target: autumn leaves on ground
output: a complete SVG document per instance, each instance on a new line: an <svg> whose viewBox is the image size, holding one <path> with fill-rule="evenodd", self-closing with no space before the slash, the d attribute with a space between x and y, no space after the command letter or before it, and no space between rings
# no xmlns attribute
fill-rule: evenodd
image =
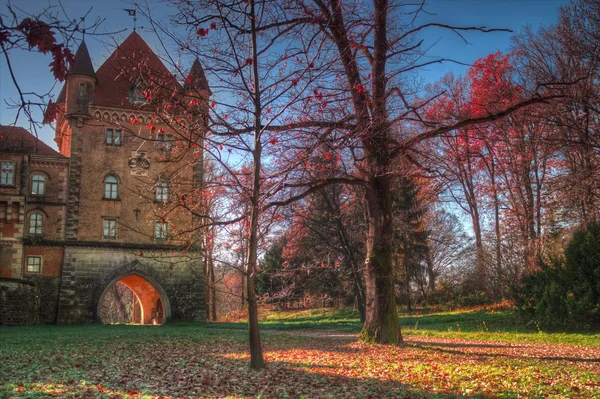
<svg viewBox="0 0 600 399"><path fill-rule="evenodd" d="M356 342L360 326L356 313L349 311L313 310L292 312L274 312L263 319L265 358L269 367L260 373L248 369L247 340L244 323L177 324L159 326L91 326L0 329L0 398L82 397L87 398L223 397L240 398L437 398L468 396L479 397L600 397L600 333L592 331L581 333L546 333L517 326L512 311L476 311L401 317L406 342L404 347L376 346Z"/></svg>

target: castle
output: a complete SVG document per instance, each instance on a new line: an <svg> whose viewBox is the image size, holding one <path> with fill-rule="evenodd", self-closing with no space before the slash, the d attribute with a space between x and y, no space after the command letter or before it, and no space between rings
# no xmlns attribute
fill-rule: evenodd
<svg viewBox="0 0 600 399"><path fill-rule="evenodd" d="M133 31L95 72L85 41L81 43L56 102L47 112L56 111L55 151L23 128L0 126L0 325L31 324L76 324L102 321L102 301L119 285L127 287L134 296L135 307L131 321L143 324L159 324L171 320L204 320L204 272L201 257L199 219L196 202L202 187L202 138L206 129L207 100L211 93L200 63L195 61L182 86L138 33ZM188 118L172 118L162 113L164 107L176 109ZM164 101L175 97L184 99L177 106ZM186 130L176 128L186 122Z"/></svg>

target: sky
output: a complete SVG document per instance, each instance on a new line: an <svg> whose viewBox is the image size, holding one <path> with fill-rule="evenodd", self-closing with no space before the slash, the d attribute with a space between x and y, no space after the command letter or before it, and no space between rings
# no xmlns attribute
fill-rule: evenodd
<svg viewBox="0 0 600 399"><path fill-rule="evenodd" d="M556 22L560 6L568 4L568 0L429 0L426 10L432 14L421 19L422 23L435 22L458 26L485 26L489 28L506 28L518 33L525 25L536 29ZM62 5L68 19L78 19L90 11L85 23L91 24L97 17L103 21L95 33L117 33L113 35L92 36L86 34L86 42L96 70L110 54L115 45L132 32L133 20L124 9L133 8L133 0L61 0ZM430 29L422 36L429 44L435 44L430 50L429 55L455 59L468 64L495 51L509 51L512 33L465 33L468 44L452 32L440 29ZM9 54L18 81L23 91L52 92L56 98L63 84L55 82L49 70L50 56L24 51L16 51ZM0 59L0 124L15 124L16 110L10 108L10 99L17 99L17 93L7 68L3 55ZM424 82L435 82L448 72L464 74L468 67L452 64L435 64L422 71L420 75ZM58 0L11 0L11 4L26 13L36 13L49 6L57 6ZM155 17L165 19L176 11L168 3L158 0L147 0L151 5ZM138 17L137 32L157 51L157 42L151 31L143 27L148 23ZM55 148L53 127L45 126L38 131L40 139ZM22 115L16 122L17 126L29 128L29 121ZM0 13L5 15L7 0L0 0ZM53 9L64 17L63 10L57 7ZM36 119L42 120L41 113Z"/></svg>

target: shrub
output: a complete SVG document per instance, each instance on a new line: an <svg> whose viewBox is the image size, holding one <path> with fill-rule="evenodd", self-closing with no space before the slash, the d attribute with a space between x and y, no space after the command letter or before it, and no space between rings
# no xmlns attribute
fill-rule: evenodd
<svg viewBox="0 0 600 399"><path fill-rule="evenodd" d="M571 325L576 324L581 325L600 324L600 224L592 223L584 230L577 231L566 248L564 260L555 259L548 264L541 264L540 271L523 279L522 285L515 294L515 301L522 314L532 321L544 326Z"/></svg>

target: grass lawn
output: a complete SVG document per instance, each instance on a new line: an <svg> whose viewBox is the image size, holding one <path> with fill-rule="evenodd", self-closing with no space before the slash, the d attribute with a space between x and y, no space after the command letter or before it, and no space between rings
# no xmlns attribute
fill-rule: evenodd
<svg viewBox="0 0 600 399"><path fill-rule="evenodd" d="M518 327L511 312L465 312L400 317L407 345L400 347L378 346L357 343L355 334L361 329L356 314L351 311L314 310L299 312L273 312L262 321L263 345L268 368L260 373L248 369L245 323L174 324L162 326L50 326L34 328L0 328L0 398L91 397L114 398L196 397L265 398L369 398L526 397L600 398L600 336L599 332L567 333L545 333Z"/></svg>

